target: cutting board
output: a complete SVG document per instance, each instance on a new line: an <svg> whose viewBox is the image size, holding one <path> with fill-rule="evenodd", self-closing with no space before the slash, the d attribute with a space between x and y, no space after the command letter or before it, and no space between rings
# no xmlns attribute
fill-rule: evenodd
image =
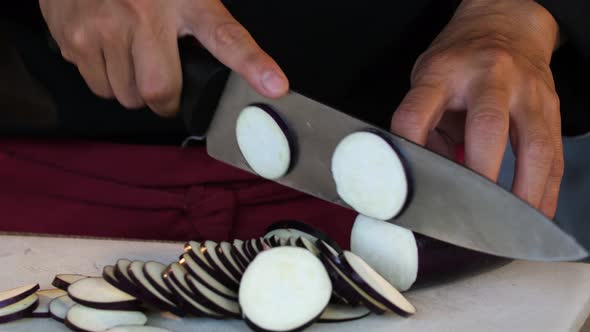
<svg viewBox="0 0 590 332"><path fill-rule="evenodd" d="M486 273L457 281L406 293L411 302L417 307L417 314L408 318L401 318L393 314L374 316L348 323L316 324L307 330L311 332L348 331L401 332L428 331L446 332L501 331L534 331L553 332L578 331L590 313L590 265L579 263L543 263L516 261ZM99 276L104 265L112 264L119 258L154 260L167 263L174 261L183 250L181 243L170 243L93 239L58 238L33 236L0 235L0 289L6 289L29 283L38 282L42 288L49 287L54 275L61 273L75 273ZM177 332L190 331L250 331L240 320L215 320L199 318L188 318L180 319L172 315L155 315L150 318L149 325L165 327ZM65 327L49 319L29 319L0 326L0 332L42 331L47 332L68 331Z"/></svg>

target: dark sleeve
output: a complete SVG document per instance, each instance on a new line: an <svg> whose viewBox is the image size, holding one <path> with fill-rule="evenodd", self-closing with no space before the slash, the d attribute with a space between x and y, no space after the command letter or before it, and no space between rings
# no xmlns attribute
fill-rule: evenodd
<svg viewBox="0 0 590 332"><path fill-rule="evenodd" d="M590 28L590 1L586 0L537 0L537 2L546 8L553 16L559 24L560 30L566 39L566 43L571 43L575 49L583 54L586 59L590 60Z"/></svg>

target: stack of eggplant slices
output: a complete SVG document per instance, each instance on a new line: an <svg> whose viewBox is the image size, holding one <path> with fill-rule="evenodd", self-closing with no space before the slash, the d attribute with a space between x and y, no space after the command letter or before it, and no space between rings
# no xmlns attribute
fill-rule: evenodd
<svg viewBox="0 0 590 332"><path fill-rule="evenodd" d="M332 158L332 174L339 196L359 213L351 232L349 250L344 250L322 230L300 221L280 220L269 226L261 237L247 240L187 242L178 262L137 261L121 258L104 267L101 277L72 274L57 274L51 284L56 288L40 290L38 284L28 285L0 292L0 323L14 322L21 319L52 318L74 331L155 332L168 330L147 325L149 313L165 311L179 317L201 317L205 319L242 319L253 331L301 331L316 323L339 323L387 313L408 318L417 311L402 293L446 276L457 276L471 270L476 266L487 266L497 258L429 238L385 221L397 216L407 204L409 181L402 159L385 136L373 131L360 131L348 135L337 145ZM236 137L242 155L254 172L265 178L276 179L288 173L294 158L294 137L278 114L265 105L251 105L241 112L236 123Z"/></svg>

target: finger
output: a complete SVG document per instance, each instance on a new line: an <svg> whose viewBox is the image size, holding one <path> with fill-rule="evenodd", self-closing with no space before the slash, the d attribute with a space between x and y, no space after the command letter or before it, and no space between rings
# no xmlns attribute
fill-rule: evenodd
<svg viewBox="0 0 590 332"><path fill-rule="evenodd" d="M112 98L114 95L107 76L106 67L103 51L96 35L81 26L77 25L66 32L66 44L62 53L70 58L68 60L74 63L90 89L95 94L104 98Z"/></svg>
<svg viewBox="0 0 590 332"><path fill-rule="evenodd" d="M189 28L206 49L221 62L245 78L254 89L260 94L270 98L275 98L283 95L289 90L289 84L286 76L277 63L265 52L259 46L245 28L234 19L220 1L214 0L195 1L196 7L188 13L184 13Z"/></svg>
<svg viewBox="0 0 590 332"><path fill-rule="evenodd" d="M174 115L178 112L180 100L182 84L182 76L177 41L176 31L170 29L157 32L145 28L141 28L136 31L133 38L131 53L134 65L135 78L139 93L142 99L152 111L162 116L170 117Z"/></svg>
<svg viewBox="0 0 590 332"><path fill-rule="evenodd" d="M516 109L513 113L513 122L515 127L517 139L516 146L516 159L515 174L512 191L518 196L525 200L537 209L544 194L554 157L554 152L553 141L546 125L541 104L532 96L521 101L516 105Z"/></svg>
<svg viewBox="0 0 590 332"><path fill-rule="evenodd" d="M121 105L129 109L134 109L139 108L145 105L139 93L135 77L135 73L133 61L131 54L131 36L129 31L124 29L115 30L111 31L102 29L103 50L104 50L108 80L115 96Z"/></svg>
<svg viewBox="0 0 590 332"><path fill-rule="evenodd" d="M540 209L548 218L553 218L557 209L559 193L562 180L564 173L564 164L563 145L561 129L561 121L559 101L558 97L552 93L548 93L547 99L545 103L545 110L544 114L546 119L554 149L554 156L544 193L540 205Z"/></svg>
<svg viewBox="0 0 590 332"><path fill-rule="evenodd" d="M434 128L442 115L448 99L446 90L442 84L425 84L421 82L417 82L406 95L393 115L391 123L391 131L396 134L416 143L422 145L426 145L429 134Z"/></svg>
<svg viewBox="0 0 590 332"><path fill-rule="evenodd" d="M507 86L491 77L487 77L474 82L468 90L466 97L466 105L467 109L465 133L465 163L470 169L494 181L497 179L508 139L510 92Z"/></svg>

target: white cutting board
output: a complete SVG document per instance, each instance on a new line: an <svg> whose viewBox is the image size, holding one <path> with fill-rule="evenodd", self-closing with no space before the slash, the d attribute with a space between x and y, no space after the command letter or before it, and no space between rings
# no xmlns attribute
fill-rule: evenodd
<svg viewBox="0 0 590 332"><path fill-rule="evenodd" d="M590 313L590 264L572 263L537 263L516 261L498 269L475 277L422 290L406 293L411 302L417 307L418 313L410 318L401 318L394 315L372 316L355 322L324 324L316 324L307 330L311 332L348 331L403 332L424 331L451 332L498 331L534 331L553 332L578 331ZM182 244L149 242L14 236L0 236L0 289L6 289L29 283L40 282L42 288L49 287L54 275L61 273L75 273L99 276L104 265L112 264L119 258L155 260L167 263L174 261L182 251ZM220 321L200 318L178 319L170 314L169 318L151 317L150 324L165 327L177 332L190 331L249 331L245 324L237 319ZM35 331L52 332L69 330L50 319L28 319L0 326L0 331L23 332Z"/></svg>

